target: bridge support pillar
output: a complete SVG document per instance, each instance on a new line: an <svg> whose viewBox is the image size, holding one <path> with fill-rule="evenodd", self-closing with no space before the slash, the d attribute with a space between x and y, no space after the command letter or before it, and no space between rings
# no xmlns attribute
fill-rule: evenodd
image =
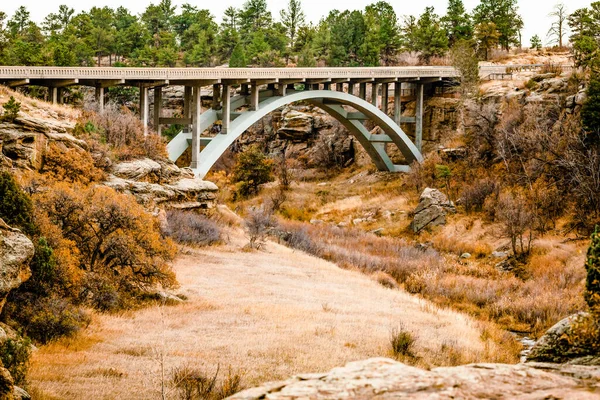
<svg viewBox="0 0 600 400"><path fill-rule="evenodd" d="M216 110L220 109L220 89L221 91L220 85L216 84L214 85L213 86L213 91L212 110Z"/></svg>
<svg viewBox="0 0 600 400"><path fill-rule="evenodd" d="M191 102L192 124L192 159L190 167L193 169L198 169L200 162L201 129L201 113L202 109L201 102L201 86L191 88Z"/></svg>
<svg viewBox="0 0 600 400"><path fill-rule="evenodd" d="M374 83L370 86L372 86L371 103L376 107L378 107L378 93L380 84L378 83Z"/></svg>
<svg viewBox="0 0 600 400"><path fill-rule="evenodd" d="M287 87L287 85L281 83L277 85L277 91L276 89L277 95L278 96L282 96L282 97L286 95Z"/></svg>
<svg viewBox="0 0 600 400"><path fill-rule="evenodd" d="M257 83L253 83L251 87L251 108L250 106L251 111L258 111L259 107L259 86Z"/></svg>
<svg viewBox="0 0 600 400"><path fill-rule="evenodd" d="M323 84L324 90L330 90L331 88L331 83L327 82Z"/></svg>
<svg viewBox="0 0 600 400"><path fill-rule="evenodd" d="M336 90L338 92L343 92L343 83L336 83L335 91Z"/></svg>
<svg viewBox="0 0 600 400"><path fill-rule="evenodd" d="M230 126L231 117L230 116L231 108L230 85L223 85L222 98L222 105L223 103L222 112L222 127L221 134L227 134Z"/></svg>
<svg viewBox="0 0 600 400"><path fill-rule="evenodd" d="M355 85L352 83L348 83L348 94L350 95L354 95L354 91Z"/></svg>
<svg viewBox="0 0 600 400"><path fill-rule="evenodd" d="M401 103L402 89L402 82L396 82L394 85L394 119L395 123L399 126L401 125L402 107Z"/></svg>
<svg viewBox="0 0 600 400"><path fill-rule="evenodd" d="M144 135L148 135L149 112L148 88L144 86L140 86L140 117L144 127Z"/></svg>
<svg viewBox="0 0 600 400"><path fill-rule="evenodd" d="M364 100L366 100L366 90L367 84L363 82L359 84L359 97Z"/></svg>
<svg viewBox="0 0 600 400"><path fill-rule="evenodd" d="M98 110L99 114L104 112L104 87L96 87L95 92L95 99L98 106Z"/></svg>
<svg viewBox="0 0 600 400"><path fill-rule="evenodd" d="M192 120L192 109L191 105L192 99L192 91L194 89L190 86L185 86L184 91L184 118ZM191 126L187 125L184 129L185 132L191 132Z"/></svg>
<svg viewBox="0 0 600 400"><path fill-rule="evenodd" d="M154 119L153 125L156 132L160 137L161 131L160 119L162 115L162 87L156 87L154 90L154 105L153 109Z"/></svg>
<svg viewBox="0 0 600 400"><path fill-rule="evenodd" d="M58 102L58 88L56 87L52 87L50 88L51 94L52 104L57 104Z"/></svg>
<svg viewBox="0 0 600 400"><path fill-rule="evenodd" d="M382 86L381 95L381 108L383 112L387 115L389 102L389 84L385 82Z"/></svg>
<svg viewBox="0 0 600 400"><path fill-rule="evenodd" d="M420 152L422 149L423 123L423 111L424 89L424 84L419 82L416 86L416 98L417 96L416 105L416 116L415 145Z"/></svg>

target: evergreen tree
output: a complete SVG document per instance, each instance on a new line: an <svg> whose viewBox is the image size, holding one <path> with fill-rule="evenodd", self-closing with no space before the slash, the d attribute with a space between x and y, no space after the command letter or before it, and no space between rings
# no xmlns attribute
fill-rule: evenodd
<svg viewBox="0 0 600 400"><path fill-rule="evenodd" d="M523 27L523 23L522 19L518 13L518 9L517 0L481 0L481 3L475 8L473 17L475 24L494 23L499 33L498 42L504 50L509 50L512 45L520 45L520 31Z"/></svg>
<svg viewBox="0 0 600 400"><path fill-rule="evenodd" d="M285 28L287 36L289 40L289 46L293 49L295 44L298 31L305 23L305 15L302 8L300 0L289 0L288 7L280 12L281 22Z"/></svg>
<svg viewBox="0 0 600 400"><path fill-rule="evenodd" d="M536 49L534 50L540 51L542 48L542 42L539 36L538 35L534 35L531 39L531 49Z"/></svg>
<svg viewBox="0 0 600 400"><path fill-rule="evenodd" d="M427 64L433 56L443 56L448 49L448 39L444 31L441 27L440 19L435 12L433 7L427 7L417 22L415 36L416 34L416 47L420 53L420 57L421 61Z"/></svg>
<svg viewBox="0 0 600 400"><path fill-rule="evenodd" d="M499 41L500 34L496 26L493 22L488 22L476 25L475 30L475 37L478 47L479 51L481 55L484 60L488 60L489 56L489 51L497 45Z"/></svg>
<svg viewBox="0 0 600 400"><path fill-rule="evenodd" d="M229 63L229 67L232 68L242 68L247 67L247 63L245 54L242 45L238 43L233 50Z"/></svg>
<svg viewBox="0 0 600 400"><path fill-rule="evenodd" d="M473 25L470 17L465 8L462 0L449 0L449 2L446 15L442 19L442 23L448 37L449 45L452 46L458 41L463 40L470 40L473 36Z"/></svg>
<svg viewBox="0 0 600 400"><path fill-rule="evenodd" d="M581 110L581 118L583 127L591 139L595 141L600 140L600 78L598 74L593 74L590 81L587 91L587 98Z"/></svg>
<svg viewBox="0 0 600 400"><path fill-rule="evenodd" d="M597 226L595 232L592 236L592 241L587 254L586 267L587 273L586 286L585 299L591 309L595 313L600 315L600 230Z"/></svg>
<svg viewBox="0 0 600 400"><path fill-rule="evenodd" d="M391 63L394 56L400 47L400 33L398 27L397 17L393 8L390 4L384 1L380 1L366 7L364 16L367 31L363 46L362 59L365 65L379 65L380 58L387 66Z"/></svg>

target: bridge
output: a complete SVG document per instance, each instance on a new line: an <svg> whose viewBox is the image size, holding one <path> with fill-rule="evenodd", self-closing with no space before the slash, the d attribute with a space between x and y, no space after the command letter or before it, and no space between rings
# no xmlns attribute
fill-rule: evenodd
<svg viewBox="0 0 600 400"><path fill-rule="evenodd" d="M324 110L346 127L365 149L379 170L395 172L407 172L414 161L422 161L423 105L426 86L454 80L459 74L453 67L306 68L160 68L72 67L0 67L0 82L12 87L32 85L48 87L53 103L61 103L63 89L69 86L80 85L94 87L100 113L104 110L106 88L117 86L131 86L140 88L140 116L147 135L150 120L149 91L154 90L153 126L156 133L161 134L161 126L175 124L184 126L184 130L168 144L169 157L175 162L191 145L192 156L191 167L197 176L204 177L229 146L251 126L266 115L288 104L300 102L312 104ZM181 118L163 118L163 89L168 86L184 86L184 112ZM410 87L416 98L415 116L403 116L402 99L403 90ZM482 77L506 73L508 68L527 68L532 66L493 66L479 68ZM404 157L403 164L394 164L386 151L388 145L395 145ZM202 108L202 89L212 87L212 105L207 111ZM401 124L415 124L414 143L401 128ZM222 130L215 136L208 136L203 133L220 120ZM372 134L364 125L368 119L381 128L381 134ZM389 99L394 96L393 114L388 116Z"/></svg>

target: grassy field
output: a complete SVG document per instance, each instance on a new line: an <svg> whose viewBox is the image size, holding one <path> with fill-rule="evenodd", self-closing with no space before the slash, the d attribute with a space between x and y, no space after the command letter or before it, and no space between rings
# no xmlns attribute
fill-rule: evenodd
<svg viewBox="0 0 600 400"><path fill-rule="evenodd" d="M412 354L400 357L406 362L420 366L451 365L474 361L491 361L510 358L510 350L499 348L490 336L487 326L456 312L441 309L429 302L410 295L403 291L385 288L374 279L358 271L344 270L331 263L270 242L263 252L244 252L245 238L238 232L231 235L229 245L203 250L189 250L177 260L175 267L181 287L178 292L189 299L183 304L171 306L157 306L115 315L95 315L92 324L79 336L42 347L34 354L30 378L33 393L40 399L140 399L159 398L163 387L167 398L177 398L170 383L173 370L184 366L200 369L213 376L218 366L223 374L230 370L243 375L243 385L249 386L306 372L326 371L349 361L378 356L392 356L390 341L391 333L400 330L411 333L416 340Z"/></svg>

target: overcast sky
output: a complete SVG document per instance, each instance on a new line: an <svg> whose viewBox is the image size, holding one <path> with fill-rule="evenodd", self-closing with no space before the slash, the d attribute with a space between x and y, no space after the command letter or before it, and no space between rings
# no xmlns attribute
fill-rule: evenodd
<svg viewBox="0 0 600 400"><path fill-rule="evenodd" d="M120 0L15 0L1 0L0 9L11 16L19 6L24 5L31 13L32 19L37 22L41 22L48 13L55 12L60 4L65 4L77 11L87 10L93 6L107 6L115 8L123 5L133 12L138 13L142 12L151 0L132 0L124 2ZM519 0L520 11L526 25L523 34L524 45L528 47L530 37L537 34L545 41L551 22L548 16L556 2L563 1L567 6L569 12L591 5L591 0ZM363 9L366 5L376 2L376 0L302 0L303 6L309 21L317 22L323 16L333 9ZM434 6L438 14L443 15L447 6L447 0L429 0L421 1L399 0L388 0L394 7L398 15L419 15L426 6ZM246 0L173 0L174 4L179 5L187 2L200 8L208 8L220 23L223 12L228 6L241 7ZM279 17L279 10L285 7L287 0L267 0L271 11L275 17ZM479 0L464 0L465 6L470 10L479 4ZM161 0L154 0L155 4Z"/></svg>

